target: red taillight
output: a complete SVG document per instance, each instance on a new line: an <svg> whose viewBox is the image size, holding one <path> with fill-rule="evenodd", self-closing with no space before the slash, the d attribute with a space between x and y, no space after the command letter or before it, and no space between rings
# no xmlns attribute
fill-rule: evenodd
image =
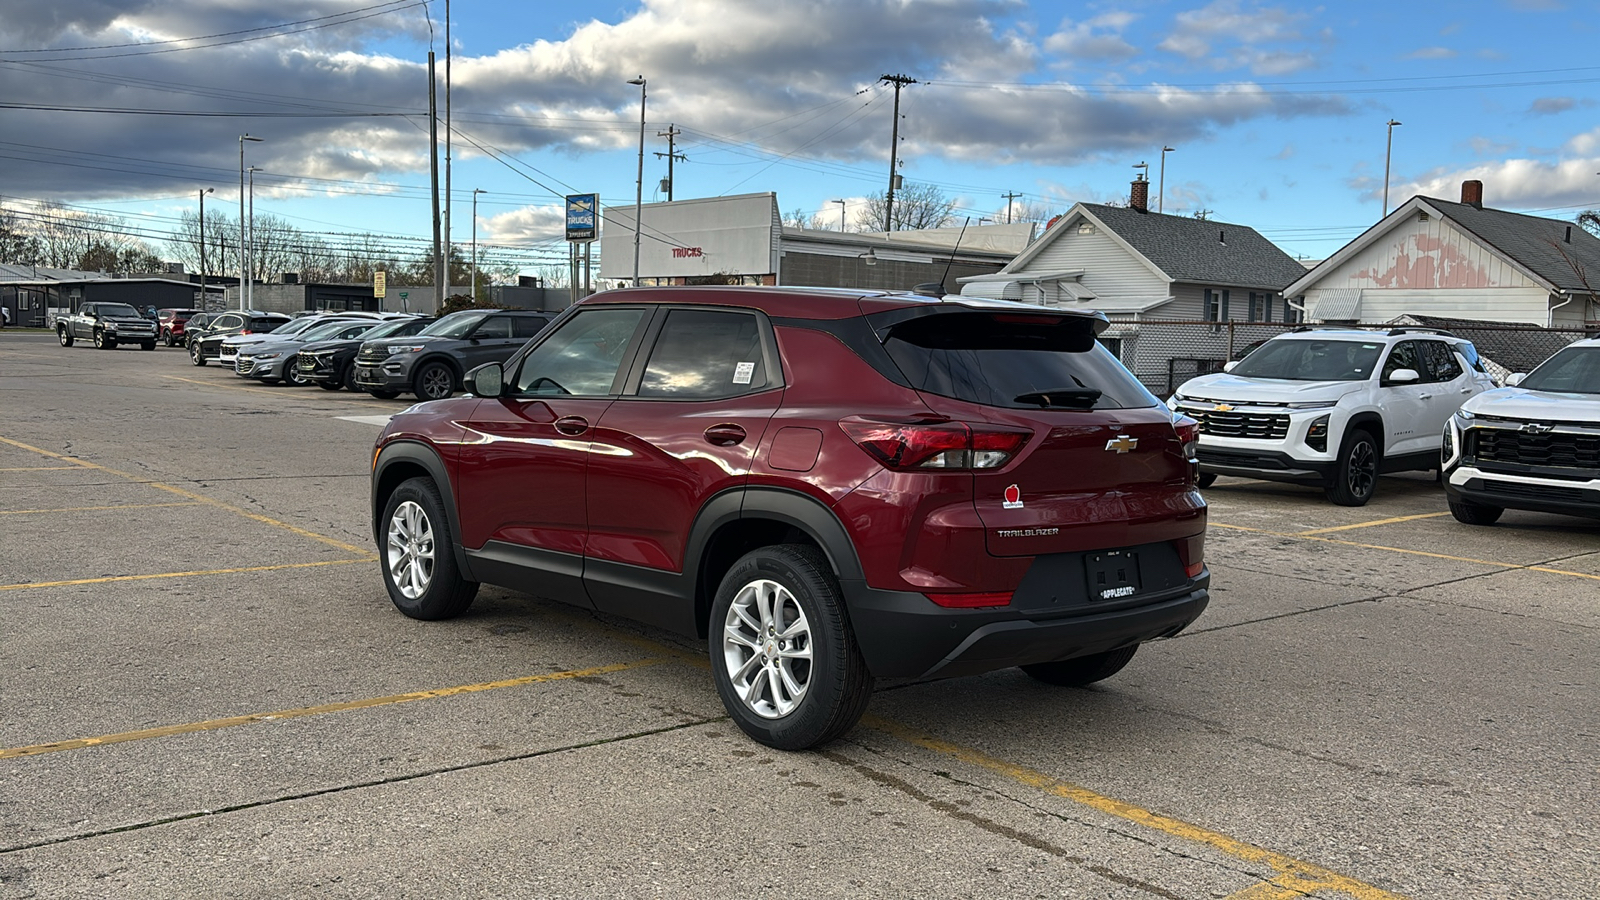
<svg viewBox="0 0 1600 900"><path fill-rule="evenodd" d="M1195 459L1198 452L1199 422L1187 416L1177 416L1174 421L1174 429L1182 447L1183 456L1187 459Z"/></svg>
<svg viewBox="0 0 1600 900"><path fill-rule="evenodd" d="M984 593L927 593L923 595L939 606L947 608L980 608L1009 606L1013 592L986 592Z"/></svg>
<svg viewBox="0 0 1600 900"><path fill-rule="evenodd" d="M238 333L245 335L251 334L252 332L250 330L246 329Z"/></svg>
<svg viewBox="0 0 1600 900"><path fill-rule="evenodd" d="M1204 533L1195 535L1175 541L1181 559L1185 567L1186 577L1192 579L1198 577L1204 570Z"/></svg>
<svg viewBox="0 0 1600 900"><path fill-rule="evenodd" d="M918 469L966 470L1000 468L1012 459L1032 435L1030 431L983 424L970 425L962 422L896 422L876 421L862 417L851 417L840 421L840 426L855 442L887 468L899 470Z"/></svg>

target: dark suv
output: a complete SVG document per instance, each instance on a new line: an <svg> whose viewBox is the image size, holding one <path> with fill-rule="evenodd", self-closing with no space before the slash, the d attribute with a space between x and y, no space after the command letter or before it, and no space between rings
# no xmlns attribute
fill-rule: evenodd
<svg viewBox="0 0 1600 900"><path fill-rule="evenodd" d="M1108 322L1100 313L891 293L700 287L625 289L598 294L574 306L513 358L468 373L465 397L416 406L394 417L376 441L370 506L387 591L403 614L438 620L465 612L483 581L709 639L712 675L729 714L754 739L782 750L810 747L845 733L864 711L874 678L929 678L972 674L1014 666L1052 685L1085 685L1120 671L1143 642L1178 634L1207 606L1209 576L1202 558L1207 506L1195 487L1197 423L1171 414L1095 338Z"/></svg>
<svg viewBox="0 0 1600 900"><path fill-rule="evenodd" d="M362 336L345 340L326 340L307 344L297 353L298 379L301 383L314 382L326 390L337 390L342 387L352 391L360 390L354 384L355 358L362 344L383 338L414 336L434 320L428 317L419 315L399 317L384 322Z"/></svg>
<svg viewBox="0 0 1600 900"><path fill-rule="evenodd" d="M223 339L235 334L255 334L268 333L292 320L287 315L250 310L242 311L236 310L213 315L202 330L188 329L186 342L191 361L196 366L205 366L207 362L218 358Z"/></svg>
<svg viewBox="0 0 1600 900"><path fill-rule="evenodd" d="M471 309L442 316L413 336L375 340L363 344L356 357L353 381L356 388L386 400L408 391L422 400L445 399L460 388L463 373L483 363L506 360L549 323L553 314L527 311Z"/></svg>

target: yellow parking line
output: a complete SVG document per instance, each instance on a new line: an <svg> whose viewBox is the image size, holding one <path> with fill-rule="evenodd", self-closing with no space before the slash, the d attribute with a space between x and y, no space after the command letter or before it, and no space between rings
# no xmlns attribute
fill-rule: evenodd
<svg viewBox="0 0 1600 900"><path fill-rule="evenodd" d="M1205 845L1236 858L1270 867L1280 874L1266 884L1288 888L1291 884L1306 895L1322 890L1344 893L1358 900L1395 900L1399 896L1319 866L1239 840L1207 828L1150 811L1100 794L1049 775L995 758L978 750L938 739L876 716L866 716L862 724L907 742L995 773L1017 782L1111 815L1180 838ZM1277 893L1257 893L1248 896L1252 900L1295 895ZM1247 890L1254 891L1262 886L1258 885Z"/></svg>
<svg viewBox="0 0 1600 900"><path fill-rule="evenodd" d="M0 592L106 583L219 575L366 563L376 561L376 555L358 559L334 560L289 564L281 564L234 568L100 577L46 582L40 582L0 585Z"/></svg>
<svg viewBox="0 0 1600 900"><path fill-rule="evenodd" d="M0 468L0 472L22 472L71 470L76 468L76 466L42 466L40 467L18 467Z"/></svg>
<svg viewBox="0 0 1600 900"><path fill-rule="evenodd" d="M88 461L62 455L0 436L0 443L12 446L85 468L101 471L133 482L148 484L154 488L170 492L204 504L227 510L243 517L291 532L349 552L367 556L371 551L367 548L357 546L262 515L171 485L143 481L136 476Z"/></svg>
<svg viewBox="0 0 1600 900"><path fill-rule="evenodd" d="M0 760L192 733L216 730L238 726L390 705L517 686L595 676L663 663L666 659L648 658L585 669L529 676L358 700L159 727L86 738L0 750Z"/></svg>
<svg viewBox="0 0 1600 900"><path fill-rule="evenodd" d="M1559 569L1538 565L1519 564L1466 557L1402 548L1348 541L1299 533L1283 532L1212 522L1207 527L1238 531L1266 536L1293 538L1359 548L1385 551L1488 566L1513 570L1526 570L1600 581L1600 574L1587 573Z"/></svg>
<svg viewBox="0 0 1600 900"><path fill-rule="evenodd" d="M203 505L196 502L182 502L180 503L134 504L39 509L0 511L0 515L13 515L91 511L183 507L190 507Z"/></svg>
<svg viewBox="0 0 1600 900"><path fill-rule="evenodd" d="M1424 514L1401 516L1347 525L1301 531L1294 533L1301 536L1323 534L1411 521L1445 516L1451 514L1447 511Z"/></svg>

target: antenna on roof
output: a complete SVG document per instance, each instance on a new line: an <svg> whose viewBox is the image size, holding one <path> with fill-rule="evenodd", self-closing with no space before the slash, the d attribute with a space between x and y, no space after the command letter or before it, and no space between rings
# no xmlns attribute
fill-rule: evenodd
<svg viewBox="0 0 1600 900"><path fill-rule="evenodd" d="M970 223L972 217L968 216L964 221L962 228L940 280L935 286L937 290L936 296L942 297L945 293L944 283L947 278L964 236L964 232ZM914 289L916 293L927 293L923 289L930 286L929 284L921 284Z"/></svg>

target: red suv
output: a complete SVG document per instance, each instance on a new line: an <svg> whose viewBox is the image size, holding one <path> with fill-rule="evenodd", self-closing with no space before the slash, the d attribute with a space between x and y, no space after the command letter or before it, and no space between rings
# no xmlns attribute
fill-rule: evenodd
<svg viewBox="0 0 1600 900"><path fill-rule="evenodd" d="M184 309L165 308L157 310L157 315L160 341L169 347L186 344L185 332L187 324L191 318L203 311L195 309Z"/></svg>
<svg viewBox="0 0 1600 900"><path fill-rule="evenodd" d="M875 678L930 678L973 674L1013 666L1051 684L1084 685L1120 671L1142 642L1177 634L1199 616L1209 600L1203 554L1206 506L1196 488L1196 424L1171 414L1095 338L1108 322L1102 314L1005 303L858 291L698 287L625 289L594 295L569 310L507 362L480 365L464 379L468 396L420 404L394 417L376 441L370 506L387 590L399 610L417 619L443 619L463 613L484 581L708 639L715 684L733 720L754 739L779 749L801 749L847 732L863 713Z"/></svg>

